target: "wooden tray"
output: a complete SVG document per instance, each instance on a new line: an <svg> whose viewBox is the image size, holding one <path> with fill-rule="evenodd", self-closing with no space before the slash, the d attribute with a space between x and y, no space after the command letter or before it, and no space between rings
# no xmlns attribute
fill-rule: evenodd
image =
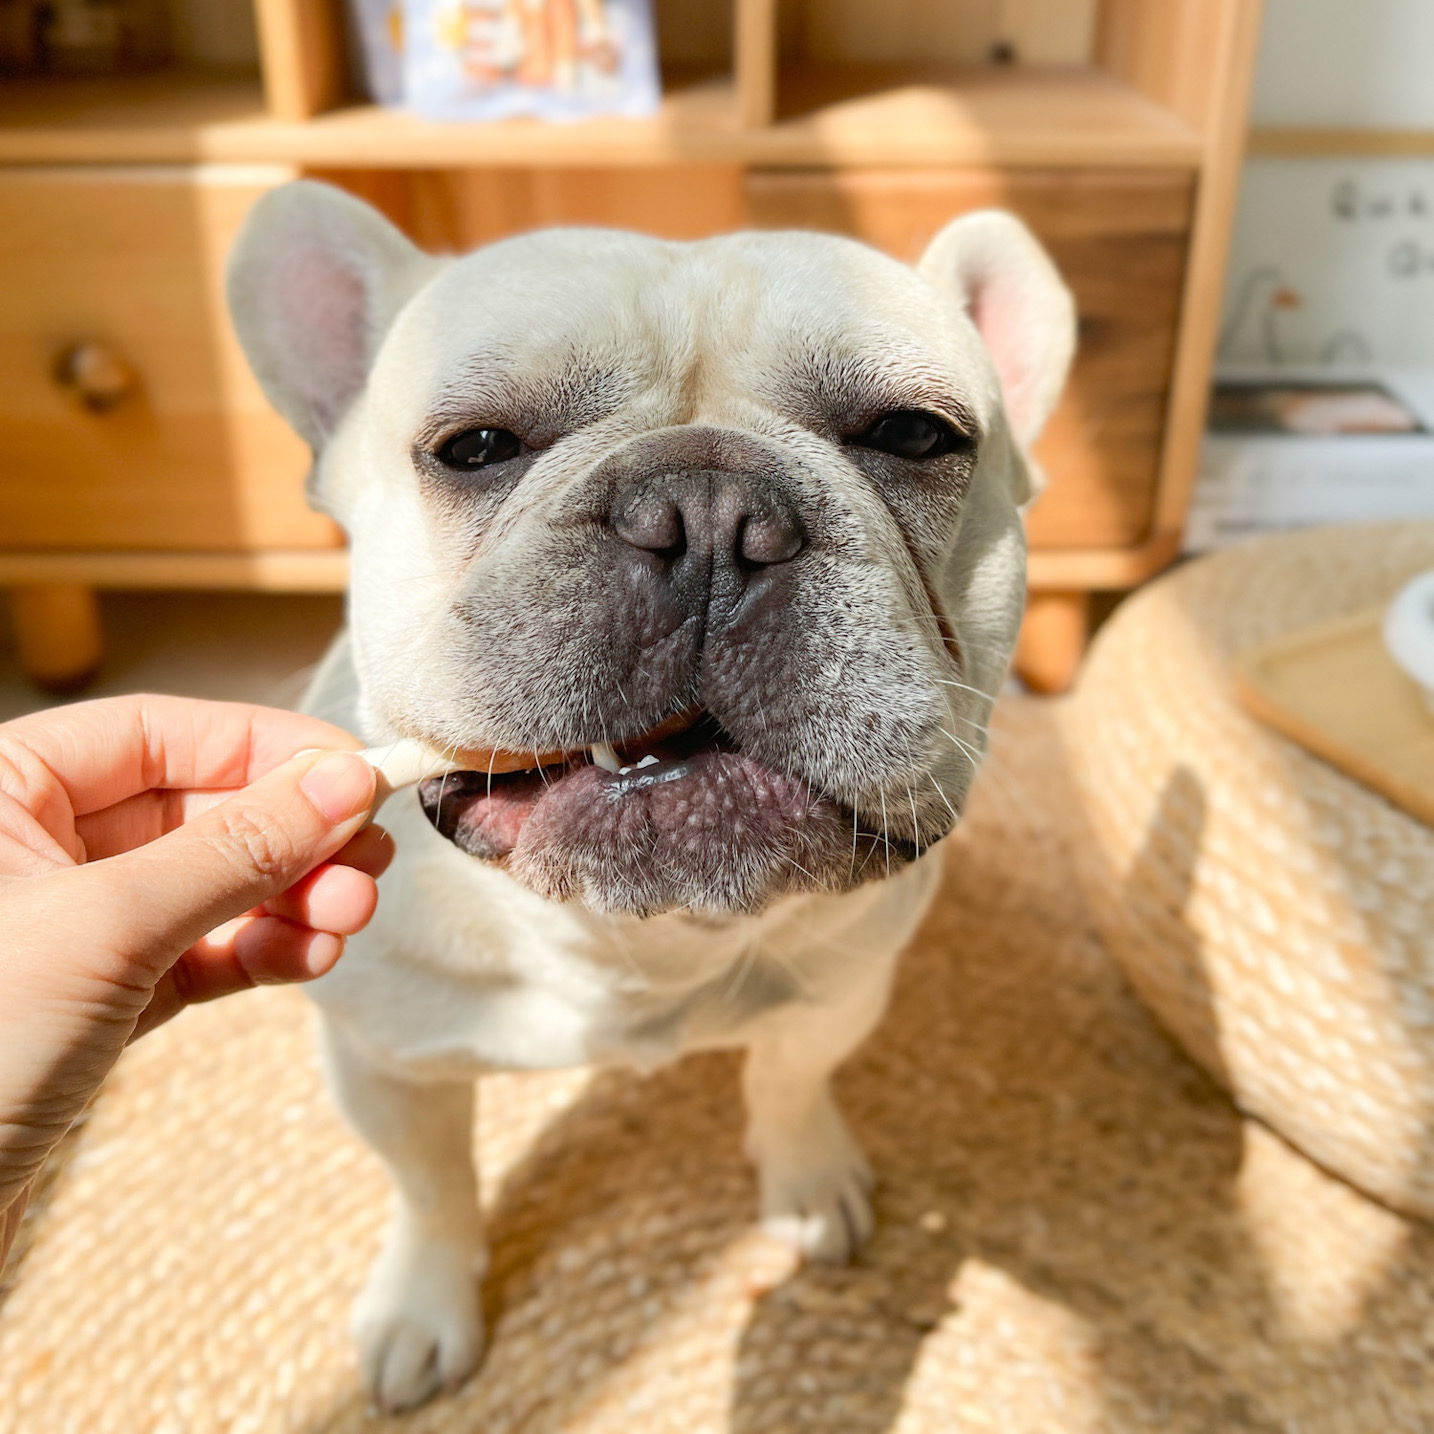
<svg viewBox="0 0 1434 1434"><path fill-rule="evenodd" d="M1376 610L1330 624L1297 632L1239 654L1233 663L1239 700L1253 715L1427 823L1434 825L1434 716L1425 709L1417 686L1389 657L1381 636L1382 611Z"/></svg>

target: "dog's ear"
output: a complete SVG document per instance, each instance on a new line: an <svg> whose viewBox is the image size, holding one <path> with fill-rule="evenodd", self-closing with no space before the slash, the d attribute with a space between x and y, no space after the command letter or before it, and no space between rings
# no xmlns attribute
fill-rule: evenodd
<svg viewBox="0 0 1434 1434"><path fill-rule="evenodd" d="M235 327L252 368L271 403L316 451L321 448L365 383L370 365L386 330L405 301L422 283L435 263L370 206L335 187L314 181L297 181L269 191L251 209L230 254L227 276L228 299Z"/></svg>
<svg viewBox="0 0 1434 1434"><path fill-rule="evenodd" d="M917 270L931 284L966 307L991 356L999 378L1008 422L1019 447L1024 451L1035 441L1058 399L1074 352L1076 328L1075 302L1043 248L1021 221L1007 212L993 210L970 213L951 222L929 243ZM1017 502L1027 501L1032 493L1017 493ZM1032 486L1038 486L1039 474L1031 471Z"/></svg>

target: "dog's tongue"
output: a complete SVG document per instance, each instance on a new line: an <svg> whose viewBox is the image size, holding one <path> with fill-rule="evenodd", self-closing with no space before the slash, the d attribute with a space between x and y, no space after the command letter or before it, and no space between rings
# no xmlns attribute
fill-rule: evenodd
<svg viewBox="0 0 1434 1434"><path fill-rule="evenodd" d="M507 857L517 845L522 828L535 809L550 779L538 771L491 777L485 772L461 771L424 781L419 787L420 802L435 828L467 853L489 861Z"/></svg>

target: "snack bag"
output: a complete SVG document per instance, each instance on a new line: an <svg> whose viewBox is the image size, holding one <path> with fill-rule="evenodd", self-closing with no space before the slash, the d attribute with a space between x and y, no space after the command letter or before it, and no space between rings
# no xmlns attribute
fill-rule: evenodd
<svg viewBox="0 0 1434 1434"><path fill-rule="evenodd" d="M367 94L377 103L390 106L402 105L404 101L403 48L404 0L349 0L354 29L357 33L360 66Z"/></svg>
<svg viewBox="0 0 1434 1434"><path fill-rule="evenodd" d="M520 115L567 120L603 113L637 116L653 112L661 100L654 32L648 0L404 0L404 80L407 103L417 114L436 119L492 119Z"/></svg>

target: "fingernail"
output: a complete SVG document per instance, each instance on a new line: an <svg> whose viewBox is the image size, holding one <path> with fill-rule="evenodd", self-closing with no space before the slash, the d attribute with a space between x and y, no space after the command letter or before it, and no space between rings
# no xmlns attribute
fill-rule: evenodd
<svg viewBox="0 0 1434 1434"><path fill-rule="evenodd" d="M331 823L338 824L367 810L374 796L375 780L372 768L361 758L351 753L333 753L313 766L301 780L300 787L322 816Z"/></svg>
<svg viewBox="0 0 1434 1434"><path fill-rule="evenodd" d="M319 932L308 942L303 962L310 977L318 977L329 971L337 962L344 949L344 941L342 937L326 932Z"/></svg>

